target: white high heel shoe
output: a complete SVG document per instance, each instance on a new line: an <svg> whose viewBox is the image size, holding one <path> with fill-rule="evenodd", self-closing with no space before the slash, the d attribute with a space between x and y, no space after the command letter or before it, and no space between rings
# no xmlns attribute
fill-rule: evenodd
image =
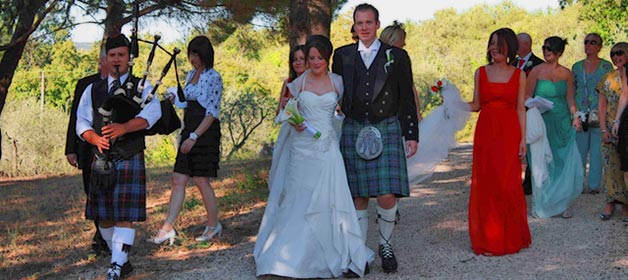
<svg viewBox="0 0 628 280"><path fill-rule="evenodd" d="M153 237L146 240L148 242L154 243L156 244L160 244L167 240L169 241L169 245L173 245L175 239L177 235L176 231L174 228L169 231L166 231L162 229L160 229L157 235Z"/></svg>
<svg viewBox="0 0 628 280"><path fill-rule="evenodd" d="M221 237L222 231L222 225L218 222L215 227L206 226L204 231L203 234L195 238L195 240L199 242L211 240L214 236L218 235L218 237Z"/></svg>

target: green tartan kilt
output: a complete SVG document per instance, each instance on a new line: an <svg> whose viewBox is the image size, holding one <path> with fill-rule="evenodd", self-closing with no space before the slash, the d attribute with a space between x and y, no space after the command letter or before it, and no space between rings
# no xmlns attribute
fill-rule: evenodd
<svg viewBox="0 0 628 280"><path fill-rule="evenodd" d="M400 125L397 117L390 117L375 124L371 124L367 122L360 122L346 117L342 130L341 145L341 150L345 163L348 181L351 193L353 197L376 197L381 195L392 194L398 197L404 197L409 196L409 185L408 181L404 145ZM370 160L366 160L360 157L355 150L355 143L358 135L361 129L370 124L380 130L382 136L383 146L383 152L378 158Z"/></svg>

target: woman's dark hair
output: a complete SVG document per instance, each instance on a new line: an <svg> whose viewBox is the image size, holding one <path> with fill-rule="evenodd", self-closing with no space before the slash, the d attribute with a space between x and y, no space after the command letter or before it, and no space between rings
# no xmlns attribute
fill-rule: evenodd
<svg viewBox="0 0 628 280"><path fill-rule="evenodd" d="M307 39L305 47L305 53L307 57L311 48L316 48L324 59L329 64L330 59L333 49L331 41L326 37L322 35L313 35Z"/></svg>
<svg viewBox="0 0 628 280"><path fill-rule="evenodd" d="M565 45L567 45L567 39L564 39L557 36L553 36L546 38L544 41L544 46L546 43L549 47L549 50L555 55L559 55L563 53L565 48Z"/></svg>
<svg viewBox="0 0 628 280"><path fill-rule="evenodd" d="M497 35L498 42L497 43L500 49L501 53L503 46L507 46L507 63L509 64L514 61L517 54L518 48L518 41L516 35L512 29L508 28L501 28L492 32L489 38L487 46L487 54L486 56L489 63L493 63L493 59L490 50L491 39L493 38L493 35Z"/></svg>
<svg viewBox="0 0 628 280"><path fill-rule="evenodd" d="M199 55L200 59L204 64L207 69L213 68L214 64L214 50L212 45L209 39L205 36L197 36L192 39L189 43L187 52L188 56L192 53Z"/></svg>
<svg viewBox="0 0 628 280"><path fill-rule="evenodd" d="M300 51L303 52L304 56L306 55L305 46L306 45L297 45L291 49L289 59L289 79L292 80L296 78L297 76L297 74L292 65L295 60L295 56L296 52Z"/></svg>

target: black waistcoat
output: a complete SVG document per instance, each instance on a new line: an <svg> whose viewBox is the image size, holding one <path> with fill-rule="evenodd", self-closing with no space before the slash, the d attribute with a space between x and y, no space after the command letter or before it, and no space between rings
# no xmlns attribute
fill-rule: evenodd
<svg viewBox="0 0 628 280"><path fill-rule="evenodd" d="M108 95L108 79L104 79L96 82L92 85L92 106L94 114L93 117L93 128L98 135L102 135L101 129L105 126L102 114L98 110L108 98L128 98L127 102L119 103L122 104L136 104L132 97L124 96L113 97ZM129 133L114 140L111 146L111 155L115 158L128 158L145 149L145 143L144 139L145 131L140 129L140 131ZM141 110L137 104L137 107L131 106L115 106L112 111L111 121L115 123L124 123L133 118ZM137 87L139 79L135 77L129 76L134 86L130 93L137 93Z"/></svg>
<svg viewBox="0 0 628 280"><path fill-rule="evenodd" d="M349 115L351 118L362 121L369 119L372 123L374 120L373 115L370 111L370 106L372 102L374 94L374 89L377 71L374 71L374 62L371 66L370 70L366 68L360 55L359 54L355 56L355 61L354 89L352 101L352 109Z"/></svg>

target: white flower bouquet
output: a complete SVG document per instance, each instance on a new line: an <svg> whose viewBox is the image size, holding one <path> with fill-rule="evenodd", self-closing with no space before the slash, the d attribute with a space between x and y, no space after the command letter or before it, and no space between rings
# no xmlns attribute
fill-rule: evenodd
<svg viewBox="0 0 628 280"><path fill-rule="evenodd" d="M287 103L283 110L279 113L275 119L276 123L287 121L289 123L295 125L299 125L303 124L305 127L305 131L310 134L316 139L320 138L322 134L305 120L298 108L298 99L290 98Z"/></svg>

